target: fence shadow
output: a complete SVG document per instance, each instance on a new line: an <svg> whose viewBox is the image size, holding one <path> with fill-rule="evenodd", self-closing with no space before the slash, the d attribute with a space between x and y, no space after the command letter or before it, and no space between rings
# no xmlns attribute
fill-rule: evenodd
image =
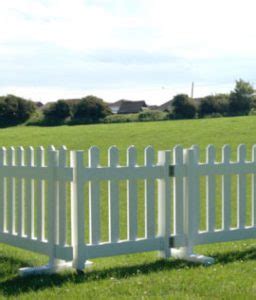
<svg viewBox="0 0 256 300"><path fill-rule="evenodd" d="M8 275L14 275L16 274L16 270L20 268L20 267L24 265L24 260L12 257L0 255L0 281ZM32 266L31 264L26 261L27 266Z"/></svg>
<svg viewBox="0 0 256 300"><path fill-rule="evenodd" d="M148 274L165 270L174 270L192 268L197 268L202 265L187 262L180 260L174 260L158 260L157 261L145 264L139 264L128 266L121 266L100 270L93 270L87 271L83 274L79 274L68 272L61 274L57 274L45 276L26 277L24 278L16 276L16 277L0 282L0 292L5 296L18 296L31 290L38 291L46 289L50 287L60 287L67 282L78 284L95 281L102 280L109 278L122 279L141 274ZM250 248L242 251L234 251L223 253L218 253L215 255L211 255L215 258L216 264L226 264L241 260L246 261L256 259L256 248ZM5 261L11 264L13 259L7 258L1 258L0 263L5 259ZM12 263L20 265L20 261L14 261ZM0 271L0 281L2 276Z"/></svg>
<svg viewBox="0 0 256 300"><path fill-rule="evenodd" d="M213 255L216 263L225 264L231 263L237 261L241 261L256 260L256 249L255 247L251 247L244 250L238 251L232 251L221 253L219 253L215 255Z"/></svg>

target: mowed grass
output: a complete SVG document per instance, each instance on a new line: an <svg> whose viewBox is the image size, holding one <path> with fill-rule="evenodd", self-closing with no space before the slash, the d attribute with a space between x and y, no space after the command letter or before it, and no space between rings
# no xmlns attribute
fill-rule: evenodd
<svg viewBox="0 0 256 300"><path fill-rule="evenodd" d="M100 259L95 260L92 268L82 275L71 272L56 275L25 278L18 278L17 273L18 268L26 266L42 265L48 261L46 257L1 244L0 249L0 293L1 297L26 298L58 298L105 299L118 298L147 299L151 298L158 299L254 299L256 295L256 285L255 281L256 269L256 243L253 239L243 241L201 246L196 248L196 252L212 256L216 259L216 263L209 267L205 267L171 259L165 261L158 259L155 252ZM94 144L101 148L101 161L103 165L107 160L107 150L109 146L116 145L120 150L121 162L125 161L126 150L129 145L135 145L138 150L138 162L143 163L143 150L147 145L151 145L157 150L169 149L178 144L188 147L194 144L199 145L202 152L202 160L205 156L204 149L209 144L215 144L217 151L217 157L220 158L220 150L222 145L231 144L234 158L237 144L245 143L249 150L256 141L256 117L243 117L184 121L175 121L81 126L67 127L68 126L47 128L37 127L18 127L0 130L0 146L47 146L52 144L56 146L66 145L70 149L87 149ZM102 205L103 211L103 218L106 218L107 207ZM101 200L106 204L106 194ZM139 215L143 215L142 209Z"/></svg>

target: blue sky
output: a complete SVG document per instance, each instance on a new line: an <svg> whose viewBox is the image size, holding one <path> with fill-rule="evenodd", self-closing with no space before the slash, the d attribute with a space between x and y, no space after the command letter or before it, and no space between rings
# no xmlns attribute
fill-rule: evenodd
<svg viewBox="0 0 256 300"><path fill-rule="evenodd" d="M62 98L80 97L90 94L94 94L108 101L114 101L122 98L131 99L143 99L152 104L159 104L170 99L177 93L190 93L191 82L195 81L195 96L231 91L236 79L242 78L256 85L256 34L254 23L256 2L252 0L217 0L213 1L199 0L38 0L14 0L10 1L0 0L0 95L12 93L43 102L52 101Z"/></svg>

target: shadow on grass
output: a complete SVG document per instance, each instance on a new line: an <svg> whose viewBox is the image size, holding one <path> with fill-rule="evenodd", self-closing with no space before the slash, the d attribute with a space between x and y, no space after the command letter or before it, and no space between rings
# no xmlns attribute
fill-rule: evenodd
<svg viewBox="0 0 256 300"><path fill-rule="evenodd" d="M166 270L188 269L197 268L201 265L178 260L157 260L155 262L125 266L121 266L99 270L93 270L87 271L83 274L77 274L74 272L68 272L60 274L56 274L45 276L26 277L24 278L17 276L7 280L0 282L0 292L6 296L15 296L32 291L38 291L54 287L60 287L66 283L78 284L113 278L118 279L123 279L142 274L148 274L156 272L160 272ZM218 253L212 256L215 258L216 264L226 264L242 260L244 261L256 259L256 248L250 248L242 251L234 251L223 253ZM0 262L5 259L5 264L7 263L11 265L20 266L20 262L9 258L2 258ZM12 269L6 267L5 270ZM2 274L0 272L0 279Z"/></svg>
<svg viewBox="0 0 256 300"><path fill-rule="evenodd" d="M0 280L11 274L15 276L17 272L17 269L21 268L24 264L24 260L12 257L0 256ZM27 264L27 266L32 266L30 263L26 262Z"/></svg>

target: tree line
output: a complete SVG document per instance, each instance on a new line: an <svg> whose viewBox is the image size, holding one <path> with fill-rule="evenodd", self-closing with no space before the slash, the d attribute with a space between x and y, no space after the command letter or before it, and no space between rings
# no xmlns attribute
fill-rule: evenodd
<svg viewBox="0 0 256 300"><path fill-rule="evenodd" d="M144 111L135 116L127 115L123 116L111 115L111 111L106 103L100 98L93 96L89 96L75 100L58 100L57 102L49 103L42 108L38 108L35 102L19 97L13 95L9 95L0 97L0 126L5 127L20 124L27 122L31 125L47 125L76 124L84 124L104 122L108 123L117 122L148 121L172 119L188 119L209 117L230 116L235 116L252 114L256 114L256 95L253 87L250 83L241 79L236 82L234 90L227 94L221 94L211 95L198 99L193 99L185 94L179 94L174 97L171 102L171 111L165 113L158 111Z"/></svg>
<svg viewBox="0 0 256 300"><path fill-rule="evenodd" d="M254 114L256 107L256 95L253 86L248 82L244 81L241 79L236 82L234 90L229 94L224 94L210 95L196 100L191 98L185 94L180 94L175 96L172 101L172 110L169 118L178 119L190 119L198 117L200 118L204 117L231 116L248 115L249 113Z"/></svg>

